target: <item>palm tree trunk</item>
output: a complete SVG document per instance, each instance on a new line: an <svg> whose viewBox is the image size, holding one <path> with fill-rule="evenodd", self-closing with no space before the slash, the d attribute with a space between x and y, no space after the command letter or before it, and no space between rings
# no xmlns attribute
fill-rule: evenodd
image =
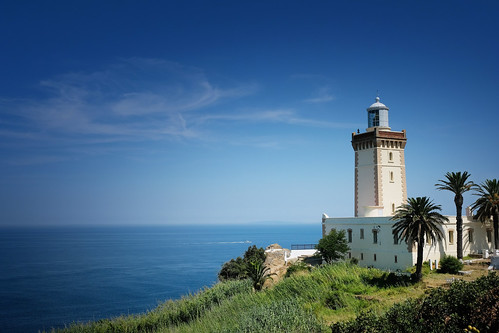
<svg viewBox="0 0 499 333"><path fill-rule="evenodd" d="M454 200L456 205L456 218L457 240L457 258L462 260L463 256L463 228L462 211L463 197L461 196L455 196Z"/></svg>
<svg viewBox="0 0 499 333"><path fill-rule="evenodd" d="M423 257L424 237L424 232L420 230L417 248L417 260L416 264L415 281L417 282L421 280L422 278L422 273Z"/></svg>
<svg viewBox="0 0 499 333"><path fill-rule="evenodd" d="M493 221L494 239L495 249L499 249L499 209L496 209L495 215L494 213L493 216Z"/></svg>

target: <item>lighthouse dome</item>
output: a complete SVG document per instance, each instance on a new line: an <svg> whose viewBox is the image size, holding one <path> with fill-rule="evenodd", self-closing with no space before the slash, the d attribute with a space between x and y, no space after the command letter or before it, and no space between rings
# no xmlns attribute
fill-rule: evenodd
<svg viewBox="0 0 499 333"><path fill-rule="evenodd" d="M380 98L378 97L376 97L376 102L372 104L368 109L367 107L367 111L376 110L381 110L381 109L385 110L389 110L389 108L387 106L380 102Z"/></svg>
<svg viewBox="0 0 499 333"><path fill-rule="evenodd" d="M380 102L380 98L376 96L376 101L367 109L368 115L368 126L367 131L371 131L376 128L390 129L388 119L388 112L389 108L387 106Z"/></svg>

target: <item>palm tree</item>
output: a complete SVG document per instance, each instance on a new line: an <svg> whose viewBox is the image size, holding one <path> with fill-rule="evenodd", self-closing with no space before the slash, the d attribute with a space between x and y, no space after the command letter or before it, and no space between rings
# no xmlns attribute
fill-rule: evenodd
<svg viewBox="0 0 499 333"><path fill-rule="evenodd" d="M416 198L408 198L407 203L398 207L394 215L391 219L397 221L392 227L392 233L401 239L408 243L417 242L417 255L416 270L414 277L416 282L422 279L423 250L425 238L433 241L440 240L443 236L440 225L449 220L439 213L441 209L441 205L435 205L428 197L418 197Z"/></svg>
<svg viewBox="0 0 499 333"><path fill-rule="evenodd" d="M456 218L457 240L457 258L462 260L463 256L463 224L462 215L463 197L463 193L464 193L474 188L475 184L471 181L468 181L470 174L466 171L462 173L460 172L448 172L445 174L446 180L439 180L439 183L435 184L438 190L446 190L451 192L455 194L454 199L456 207Z"/></svg>
<svg viewBox="0 0 499 333"><path fill-rule="evenodd" d="M271 276L277 274L273 273L270 273L270 268L265 266L262 262L256 261L251 261L249 267L248 265L247 271L248 277L252 280L254 289L257 291L261 290L266 280L270 279L273 280Z"/></svg>
<svg viewBox="0 0 499 333"><path fill-rule="evenodd" d="M483 222L490 218L492 215L494 234L494 243L495 249L499 249L499 182L497 179L487 180L478 186L476 195L480 196L475 202L472 206L473 210L477 209L475 216L478 219Z"/></svg>

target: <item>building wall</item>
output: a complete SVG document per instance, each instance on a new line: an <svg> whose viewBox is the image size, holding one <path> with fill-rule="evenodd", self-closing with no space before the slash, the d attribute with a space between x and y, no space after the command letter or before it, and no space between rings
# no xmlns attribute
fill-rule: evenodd
<svg viewBox="0 0 499 333"><path fill-rule="evenodd" d="M485 250L493 251L493 246L492 239L487 239L487 229L491 230L491 224L478 222L467 216L463 216L463 255L466 256L470 254L482 254L484 249ZM429 244L426 242L424 249L424 260L439 260L445 255L457 257L457 241L456 216L446 216L450 221L442 226L441 230L444 236L442 240L436 244ZM470 230L472 233L472 240L470 243ZM414 258L414 264L416 261L416 252ZM450 234L452 231L452 237Z"/></svg>
<svg viewBox="0 0 499 333"><path fill-rule="evenodd" d="M412 266L412 254L405 243L394 244L394 239L390 229L393 224L389 217L361 217L357 218L327 218L323 220L325 233L329 233L333 227L336 231L345 230L348 242L349 232L351 230L351 240L348 244L351 250L350 255L346 258L353 257L358 258L360 266L369 267L374 267L392 270L404 270L408 267ZM375 244L373 234L375 231L377 235L377 241ZM360 237L363 229L363 238Z"/></svg>
<svg viewBox="0 0 499 333"><path fill-rule="evenodd" d="M347 239L349 242L349 232L351 232L351 240L348 244L351 250L347 258L352 257L359 259L359 265L367 267L372 266L377 268L393 270L404 270L416 264L417 256L416 242L410 246L402 240L396 245L392 231L393 222L389 217L328 218L323 218L323 235L328 234L333 227L336 231L345 230ZM485 250L493 251L493 239L487 239L487 229L491 230L491 224L474 221L469 217L463 215L463 252L465 256L471 253L480 254ZM444 255L457 256L457 236L455 224L456 220L455 216L448 216L450 222L442 225L441 230L444 236L442 241L432 244L425 243L424 250L424 261L433 260L439 261ZM469 230L473 230L472 242L469 241ZM373 237L373 232L377 232L377 242L375 243ZM453 233L451 242L449 231ZM364 237L360 237L363 229Z"/></svg>
<svg viewBox="0 0 499 333"><path fill-rule="evenodd" d="M383 216L389 216L393 215L395 209L403 203L405 203L404 193L403 189L405 181L405 171L404 162L402 158L403 154L402 155L403 150L399 149L378 148L379 150L379 157L378 162L381 167L382 201L383 211ZM392 158L390 161L390 152Z"/></svg>
<svg viewBox="0 0 499 333"><path fill-rule="evenodd" d="M352 133L352 146L355 152L355 217L369 217L392 216L395 208L406 202L407 196L405 170L404 151L406 139L405 132L380 131L377 127L372 132L360 133Z"/></svg>
<svg viewBox="0 0 499 333"><path fill-rule="evenodd" d="M356 192L357 198L357 216L372 216L369 214L374 214L374 216L378 216L378 212L371 212L365 209L369 206L377 206L375 191L376 193L375 174L376 170L374 166L375 155L374 148L356 151L356 186L358 187Z"/></svg>

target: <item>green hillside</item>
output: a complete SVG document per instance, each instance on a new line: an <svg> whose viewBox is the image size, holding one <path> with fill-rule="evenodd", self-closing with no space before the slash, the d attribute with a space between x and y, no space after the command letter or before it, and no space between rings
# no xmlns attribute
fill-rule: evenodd
<svg viewBox="0 0 499 333"><path fill-rule="evenodd" d="M334 332L420 332L415 326L425 322L423 317L411 317L419 314L407 309L422 309L421 305L435 297L441 297L438 302L439 310L432 315L439 317L444 324L447 317L454 318L452 313L444 309L446 304L444 300L448 292L457 297L466 297L465 302L471 304L462 311L473 312L469 309L478 301L492 303L494 299L486 301L480 298L486 290L499 289L499 279L494 273L473 282L454 283L449 290L437 288L425 294L424 282L412 286L405 277L401 277L375 269L369 269L350 264L342 263L315 268L311 272L300 271L278 283L274 287L255 293L249 280L225 282L175 301L168 301L147 314L126 316L84 324L74 325L59 332L331 332L331 324L339 323L333 326ZM460 318L466 321L450 321L463 328L474 323L471 316L459 313ZM400 316L400 325L408 330L386 326L388 321L397 323L396 316ZM348 321L358 317L365 321L360 327L355 326L358 321ZM433 332L428 326L423 332ZM440 328L437 332L445 331L445 324L444 329ZM386 319L386 315L391 315L390 320ZM452 303L463 303L452 300ZM457 287L459 292L452 290Z"/></svg>

